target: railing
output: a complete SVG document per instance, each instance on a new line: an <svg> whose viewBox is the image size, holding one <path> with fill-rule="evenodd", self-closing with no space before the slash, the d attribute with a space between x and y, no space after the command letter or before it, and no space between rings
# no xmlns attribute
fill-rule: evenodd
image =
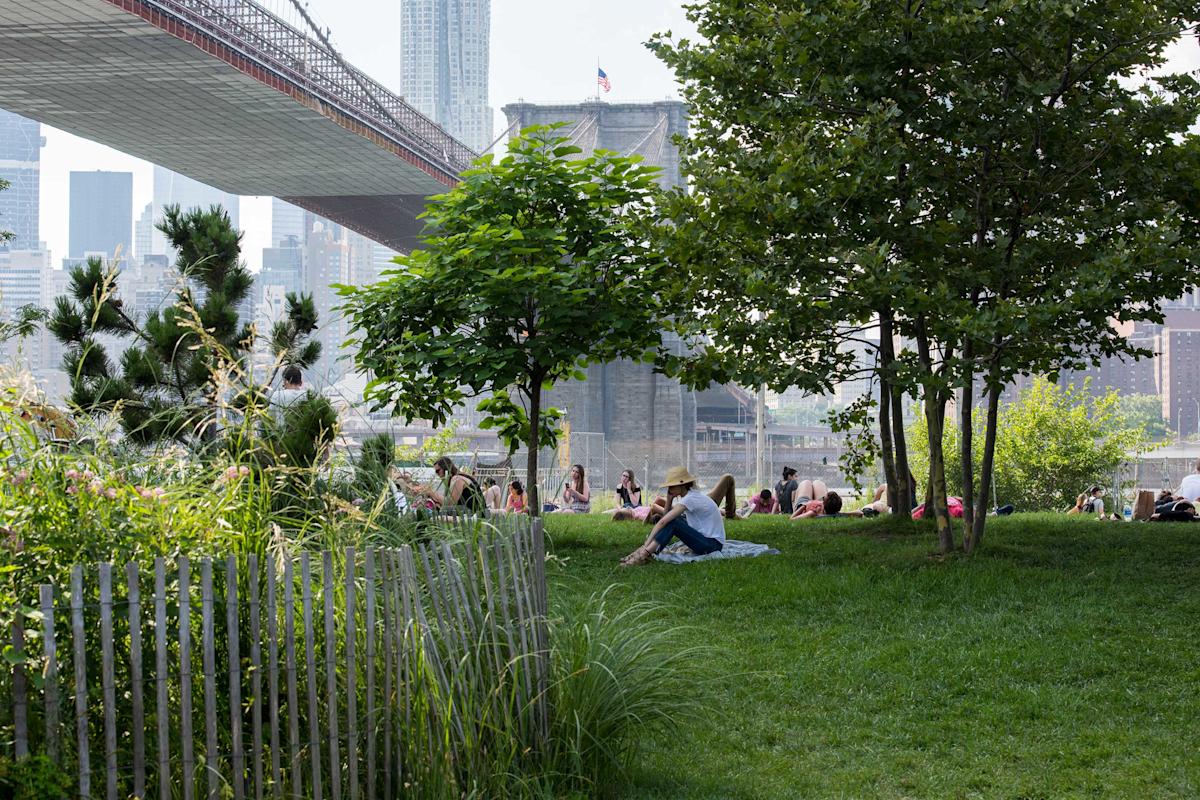
<svg viewBox="0 0 1200 800"><path fill-rule="evenodd" d="M181 19L197 29L267 67L323 101L377 129L380 133L401 143L451 177L456 177L477 155L435 123L377 82L346 63L338 54L250 0L136 0L144 6Z"/></svg>
<svg viewBox="0 0 1200 800"><path fill-rule="evenodd" d="M502 522L470 520L455 524L455 542L286 557L155 560L149 570L134 564L74 568L69 587L40 586L41 641L0 682L4 713L0 728L16 759L44 753L74 777L78 797L232 797L394 797L407 785L428 785L444 770L468 770L471 747L506 721L528 749L545 747L548 736L547 683L549 678L543 533L539 521L513 517ZM27 649L23 630L14 628L14 651Z"/></svg>

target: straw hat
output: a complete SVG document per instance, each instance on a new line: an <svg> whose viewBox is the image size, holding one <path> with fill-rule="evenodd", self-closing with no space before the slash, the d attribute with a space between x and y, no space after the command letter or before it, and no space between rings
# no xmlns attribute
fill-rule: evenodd
<svg viewBox="0 0 1200 800"><path fill-rule="evenodd" d="M696 483L698 479L690 473L686 467L682 466L678 466L670 469L667 473L665 481L660 487L667 488L689 483Z"/></svg>

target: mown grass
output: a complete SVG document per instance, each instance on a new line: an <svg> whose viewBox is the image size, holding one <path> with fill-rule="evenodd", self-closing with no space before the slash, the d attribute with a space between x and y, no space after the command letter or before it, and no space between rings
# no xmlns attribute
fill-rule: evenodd
<svg viewBox="0 0 1200 800"><path fill-rule="evenodd" d="M678 675L678 692L706 692L708 712L672 737L647 742L628 797L763 800L771 798L941 798L1200 797L1200 526L1104 523L1047 515L1020 515L991 522L983 550L975 557L932 558L934 540L930 529L883 520L820 520L796 523L772 516L731 523L730 537L769 543L783 552L777 556L690 565L618 570L615 562L646 533L642 526L591 517L549 517L553 553L565 562L553 574L552 592L564 599L617 583L616 600L659 604L663 615L689 626L688 643L715 648L704 675ZM707 687L697 678L719 677Z"/></svg>

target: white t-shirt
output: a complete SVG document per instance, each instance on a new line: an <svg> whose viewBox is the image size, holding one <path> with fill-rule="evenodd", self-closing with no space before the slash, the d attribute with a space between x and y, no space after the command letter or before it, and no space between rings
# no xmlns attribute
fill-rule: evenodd
<svg viewBox="0 0 1200 800"><path fill-rule="evenodd" d="M272 412L277 421L282 421L288 409L307 395L307 390L303 388L293 388L279 387L270 394L269 404Z"/></svg>
<svg viewBox="0 0 1200 800"><path fill-rule="evenodd" d="M722 541L726 539L723 521L718 507L714 501L706 494L693 487L689 492L674 501L685 508L683 515L687 524L692 528L706 537Z"/></svg>
<svg viewBox="0 0 1200 800"><path fill-rule="evenodd" d="M1200 473L1192 473L1183 478L1178 491L1177 495L1181 496L1186 499L1194 501L1200 498Z"/></svg>

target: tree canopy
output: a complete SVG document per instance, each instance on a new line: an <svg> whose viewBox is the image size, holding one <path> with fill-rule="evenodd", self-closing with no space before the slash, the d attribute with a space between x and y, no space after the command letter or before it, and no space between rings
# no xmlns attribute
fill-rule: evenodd
<svg viewBox="0 0 1200 800"><path fill-rule="evenodd" d="M527 480L535 488L538 447L556 443L558 412L541 409L542 389L579 374L585 364L621 357L639 359L651 354L660 340L660 291L667 274L649 243L647 221L652 212L656 169L639 163L640 158L599 151L587 157L552 125L524 129L501 160L483 156L452 191L432 199L421 249L395 259L400 266L372 287L341 287L354 329L357 369L372 376L365 395L375 408L390 408L395 415L445 423L454 408L467 398L482 397L480 408L489 414L482 424L495 427L512 450L522 441L529 447Z"/></svg>
<svg viewBox="0 0 1200 800"><path fill-rule="evenodd" d="M905 394L919 395L930 434L944 427L947 402L958 389L964 463L972 463L972 405L980 373L989 396L981 480L975 504L971 475L964 482L965 506L986 510L999 390L1017 373L1048 373L1135 348L1117 334L1113 321L1158 320L1157 301L1197 282L1198 139L1188 131L1200 111L1200 91L1193 76L1160 74L1167 45L1195 25L1196 7L1188 2L1033 0L870 3L859 0L757 4L716 0L688 7L702 40L655 39L652 45L679 76L693 111L693 136L685 145L685 169L693 192L670 198L663 242L698 313L681 320L713 346L673 366L698 379L728 378L822 391L851 367L838 345L856 339L876 348L875 378L881 383L880 437L893 507L906 505L908 455L901 410ZM929 485L943 551L955 546L948 513L942 435L929 436ZM984 516L967 512L964 545L969 549L980 541ZM746 358L748 354L782 353L776 360Z"/></svg>

